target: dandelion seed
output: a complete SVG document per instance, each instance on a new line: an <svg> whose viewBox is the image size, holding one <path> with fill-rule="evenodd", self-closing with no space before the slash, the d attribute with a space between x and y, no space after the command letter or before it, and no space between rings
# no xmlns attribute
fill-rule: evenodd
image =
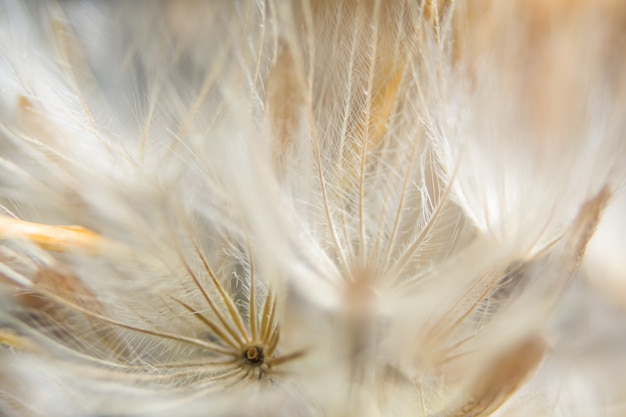
<svg viewBox="0 0 626 417"><path fill-rule="evenodd" d="M605 299L591 266L604 260L597 250L587 262L584 253L605 209L624 183L626 98L623 48L626 8L618 0L524 1L345 0L121 2L74 1L45 3L5 0L0 3L0 412L8 416L231 416L352 416L487 417L624 415L624 310Z"/></svg>

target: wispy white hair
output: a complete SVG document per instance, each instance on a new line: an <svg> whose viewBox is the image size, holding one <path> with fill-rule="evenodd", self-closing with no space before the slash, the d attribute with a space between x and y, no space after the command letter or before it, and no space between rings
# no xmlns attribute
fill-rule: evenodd
<svg viewBox="0 0 626 417"><path fill-rule="evenodd" d="M625 414L624 310L609 301L590 266L578 274L587 245L607 205L624 179L626 110L625 7L618 0L448 1L373 0L54 2L3 0L0 15L0 414L11 416L248 416L620 416Z"/></svg>

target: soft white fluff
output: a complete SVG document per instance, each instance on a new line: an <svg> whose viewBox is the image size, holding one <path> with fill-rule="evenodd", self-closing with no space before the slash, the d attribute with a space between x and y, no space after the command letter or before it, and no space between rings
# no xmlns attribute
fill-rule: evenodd
<svg viewBox="0 0 626 417"><path fill-rule="evenodd" d="M555 416L624 415L624 311L612 303L577 269L606 204L620 188L624 173L626 113L623 48L625 8L617 2L509 1L299 1L28 2L4 0L0 18L0 414L12 416L194 415L211 416Z"/></svg>

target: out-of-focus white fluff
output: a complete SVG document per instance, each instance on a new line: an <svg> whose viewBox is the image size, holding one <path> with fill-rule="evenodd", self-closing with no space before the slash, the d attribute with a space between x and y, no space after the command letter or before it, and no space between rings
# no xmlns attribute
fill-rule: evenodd
<svg viewBox="0 0 626 417"><path fill-rule="evenodd" d="M0 11L0 414L12 416L191 415L380 416L620 416L624 414L624 312L594 285L604 254L595 252L581 275L576 271L605 206L624 181L626 111L623 49L626 9L617 1L335 1L25 2L4 0Z"/></svg>

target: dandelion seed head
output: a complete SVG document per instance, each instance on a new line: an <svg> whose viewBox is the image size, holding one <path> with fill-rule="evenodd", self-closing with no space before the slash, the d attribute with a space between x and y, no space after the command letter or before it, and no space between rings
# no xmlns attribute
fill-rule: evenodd
<svg viewBox="0 0 626 417"><path fill-rule="evenodd" d="M398 416L498 416L619 415L624 396L619 368L623 311L612 307L596 287L588 266L579 272L589 240L624 178L624 62L615 52L623 42L624 7L617 1L383 1L131 2L5 2L0 5L0 413L11 416L179 415ZM587 333L594 342L574 344Z"/></svg>

